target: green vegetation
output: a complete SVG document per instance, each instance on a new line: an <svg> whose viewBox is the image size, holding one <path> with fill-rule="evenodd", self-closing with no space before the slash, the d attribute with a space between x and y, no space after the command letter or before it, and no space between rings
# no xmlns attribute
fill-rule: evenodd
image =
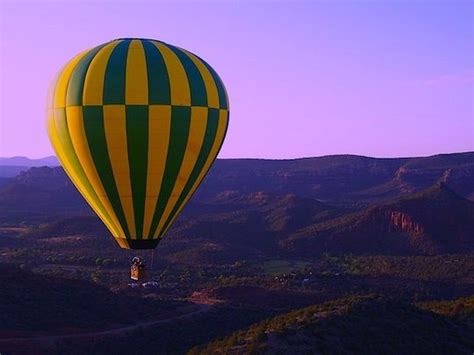
<svg viewBox="0 0 474 355"><path fill-rule="evenodd" d="M449 255L423 256L359 256L350 254L346 255L333 255L325 253L314 262L314 269L315 273L339 273L351 275L367 276L388 275L395 277L420 280L448 280L454 282L465 280L472 277L472 270L474 270L474 256L470 255Z"/></svg>
<svg viewBox="0 0 474 355"><path fill-rule="evenodd" d="M472 335L474 331L474 317L472 313L463 320L453 317L448 317L393 300L380 298L375 296L359 296L329 302L308 307L265 320L246 329L234 333L224 338L190 350L189 354L198 354L259 353L304 353L317 351L323 353L383 353L387 354L408 353L454 354L470 352L474 346ZM433 337L433 334L443 334L443 337Z"/></svg>
<svg viewBox="0 0 474 355"><path fill-rule="evenodd" d="M444 315L451 316L457 316L463 318L470 318L474 317L474 294L473 296L461 298L451 301L431 301L418 304L420 308L432 311L432 312Z"/></svg>

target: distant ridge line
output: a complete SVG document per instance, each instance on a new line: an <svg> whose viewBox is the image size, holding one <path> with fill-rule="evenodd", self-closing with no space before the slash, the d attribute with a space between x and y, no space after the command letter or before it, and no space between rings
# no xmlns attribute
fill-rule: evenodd
<svg viewBox="0 0 474 355"><path fill-rule="evenodd" d="M312 156L293 158L253 158L249 157L245 158L220 158L217 160L226 161L288 161L333 158L349 158L347 157L357 158L383 160L401 160L422 159L458 155L458 156L465 155L473 155L474 151L466 151L462 152L445 153L423 156L412 156L390 157L376 157L363 155L344 153L346 154L333 154L317 156ZM0 166L45 166L40 164L44 162L47 162L46 166L55 166L60 165L55 155L39 158L31 158L24 156L0 157Z"/></svg>

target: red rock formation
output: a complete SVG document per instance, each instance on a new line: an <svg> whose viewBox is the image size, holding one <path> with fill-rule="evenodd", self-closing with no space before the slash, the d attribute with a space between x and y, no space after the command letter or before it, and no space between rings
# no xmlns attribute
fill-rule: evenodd
<svg viewBox="0 0 474 355"><path fill-rule="evenodd" d="M414 220L411 216L403 212L393 211L390 215L390 226L395 227L395 231L399 231L404 232L411 234L420 234L424 233L424 229L422 225Z"/></svg>

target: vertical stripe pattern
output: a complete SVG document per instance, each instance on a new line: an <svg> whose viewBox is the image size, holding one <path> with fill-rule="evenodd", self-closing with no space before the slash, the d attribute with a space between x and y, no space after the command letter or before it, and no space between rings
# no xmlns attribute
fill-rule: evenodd
<svg viewBox="0 0 474 355"><path fill-rule="evenodd" d="M228 125L229 105L224 85L212 67L192 53L156 40L132 39L118 39L83 52L66 64L53 83L48 98L47 127L51 142L61 163L71 180L123 248L143 249L154 248L170 227L204 178L216 157L223 142Z"/></svg>

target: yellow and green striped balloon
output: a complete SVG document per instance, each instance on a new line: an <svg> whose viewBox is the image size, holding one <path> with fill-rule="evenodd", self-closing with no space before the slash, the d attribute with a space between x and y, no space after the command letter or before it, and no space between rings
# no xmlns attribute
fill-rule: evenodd
<svg viewBox="0 0 474 355"><path fill-rule="evenodd" d="M215 159L223 142L228 125L229 107L225 87L216 72L204 61L190 52L156 40L142 39L117 39L81 53L66 64L51 87L48 103L47 123L50 140L62 165L74 184L123 248L150 249L156 246L202 181Z"/></svg>

